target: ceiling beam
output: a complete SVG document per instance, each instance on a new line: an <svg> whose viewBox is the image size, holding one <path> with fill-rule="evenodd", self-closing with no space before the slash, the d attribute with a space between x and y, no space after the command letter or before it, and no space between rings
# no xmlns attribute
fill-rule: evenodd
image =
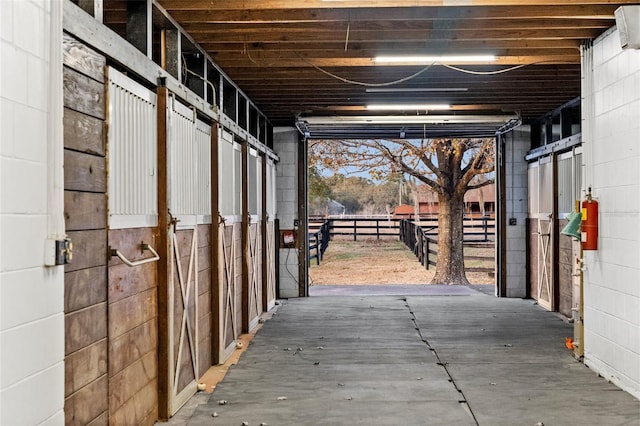
<svg viewBox="0 0 640 426"><path fill-rule="evenodd" d="M211 4L226 6L235 2L171 2L164 0L160 2L176 20L183 24L204 22L213 23L248 23L305 22L321 22L344 21L348 22L371 21L402 21L440 19L494 19L533 18L556 19L563 18L612 19L617 5L609 4L577 5L570 6L553 4L542 7L538 5L503 7L496 6L488 7L479 6L471 8L453 7L421 7L355 9L357 8L306 9L301 7L303 2L297 2L297 8L266 10L260 10L248 8L240 9L225 8L212 10ZM104 12L108 15L109 11L106 4ZM325 6L330 5L335 2L325 2Z"/></svg>

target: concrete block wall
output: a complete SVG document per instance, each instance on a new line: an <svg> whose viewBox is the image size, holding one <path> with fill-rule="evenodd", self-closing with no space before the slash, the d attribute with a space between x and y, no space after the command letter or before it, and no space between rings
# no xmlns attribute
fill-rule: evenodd
<svg viewBox="0 0 640 426"><path fill-rule="evenodd" d="M591 185L595 199L599 202L599 229L598 250L584 252L585 363L600 374L640 399L640 50L622 50L617 30L612 30L600 39L585 53L593 58L593 66L582 67L586 77L591 77L592 83L583 89L586 100L594 107L583 114L583 127L588 130L585 136L585 188Z"/></svg>
<svg viewBox="0 0 640 426"><path fill-rule="evenodd" d="M294 229L294 222L298 217L298 130L292 127L274 129L274 151L279 155L280 160L276 165L276 172L277 216L281 230ZM279 248L279 269L280 297L287 298L299 296L299 286L298 253L296 248Z"/></svg>
<svg viewBox="0 0 640 426"><path fill-rule="evenodd" d="M51 122L62 124L61 110L51 107L56 102L62 105L62 93L51 95L52 69L62 70L61 53L52 53L50 39L60 40L62 32L60 1L4 0L0 2L0 169L0 297L0 425L64 425L64 366L63 267L44 268L44 245L51 231L51 214L62 216L63 211L53 211L49 201L56 190L51 184L51 149L54 144L62 152L62 137L51 132Z"/></svg>
<svg viewBox="0 0 640 426"><path fill-rule="evenodd" d="M526 286L527 282L526 271L527 253L526 240L526 224L528 205L528 193L527 164L524 158L530 147L530 126L520 126L506 136L505 162L506 216L507 220L506 233L506 296L519 298L526 297ZM517 221L515 225L508 224L511 217Z"/></svg>

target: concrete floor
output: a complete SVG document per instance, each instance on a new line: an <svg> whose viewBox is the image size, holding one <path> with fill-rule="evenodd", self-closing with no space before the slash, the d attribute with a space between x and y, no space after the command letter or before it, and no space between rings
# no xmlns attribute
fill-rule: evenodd
<svg viewBox="0 0 640 426"><path fill-rule="evenodd" d="M199 394L172 420L173 424L206 425L455 425L640 425L640 402L601 378L573 358L564 345L565 337L572 335L572 326L553 314L543 311L529 300L499 299L468 288L457 287L448 292L441 288L432 290L437 295L321 296L284 301L276 315L264 324L237 366L233 367L211 395Z"/></svg>

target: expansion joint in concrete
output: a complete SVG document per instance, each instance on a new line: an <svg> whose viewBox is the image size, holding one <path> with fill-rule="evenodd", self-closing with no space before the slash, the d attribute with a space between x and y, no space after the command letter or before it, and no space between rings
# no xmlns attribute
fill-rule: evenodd
<svg viewBox="0 0 640 426"><path fill-rule="evenodd" d="M416 331L420 338L427 348L436 358L437 364L443 368L447 376L449 381L453 386L455 390L459 393L461 397L458 401L467 414L472 418L476 425L479 425L476 417L464 394L463 390L459 387L448 368L447 363L441 359L435 347L432 346L428 340L423 334L418 323L414 313L406 298L404 296L402 299L407 307Z"/></svg>

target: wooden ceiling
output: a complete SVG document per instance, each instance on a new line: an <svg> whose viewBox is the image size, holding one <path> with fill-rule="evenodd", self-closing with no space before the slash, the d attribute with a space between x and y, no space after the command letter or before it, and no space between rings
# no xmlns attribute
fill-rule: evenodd
<svg viewBox="0 0 640 426"><path fill-rule="evenodd" d="M453 107L447 114L479 114L518 113L525 121L537 118L580 95L580 45L615 25L614 10L621 5L635 1L614 2L599 0L229 0L156 0L211 57L275 125L292 125L297 116L320 116L366 115L365 105L373 103L447 103ZM373 58L380 55L421 55L441 55L494 54L498 60L490 64L456 63L460 70L438 65L382 65L374 63ZM105 0L105 22L118 22L117 11ZM517 65L525 66L510 71L495 73ZM413 78L393 84L419 72L424 71Z"/></svg>

